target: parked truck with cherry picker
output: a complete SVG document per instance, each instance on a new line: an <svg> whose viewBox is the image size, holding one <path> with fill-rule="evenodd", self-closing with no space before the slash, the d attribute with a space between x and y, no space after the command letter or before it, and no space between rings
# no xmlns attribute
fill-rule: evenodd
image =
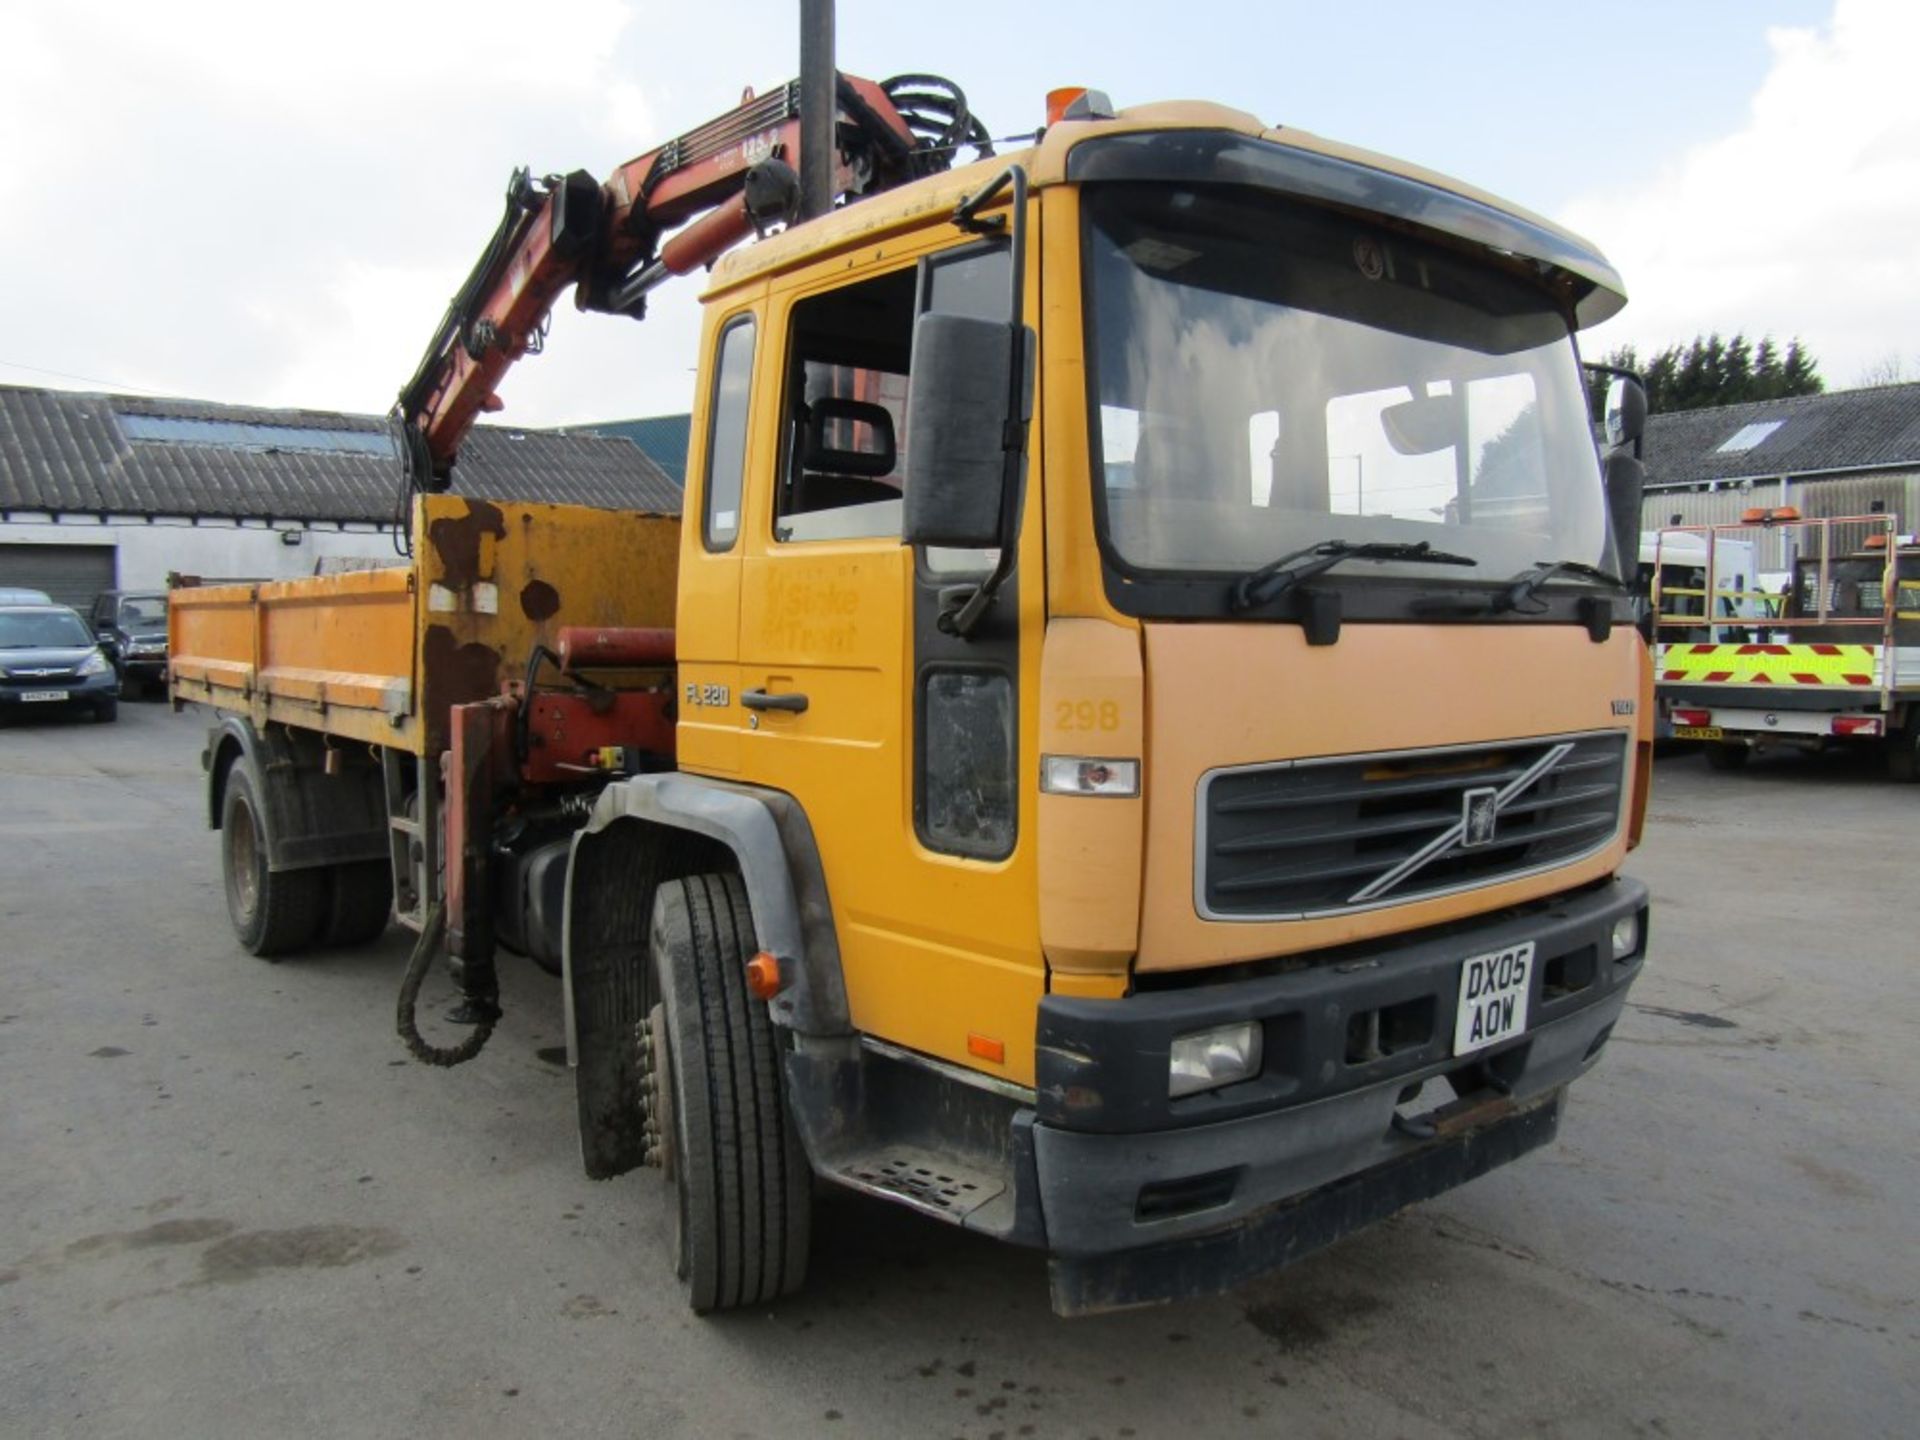
<svg viewBox="0 0 1920 1440"><path fill-rule="evenodd" d="M371 940L393 919L415 933L397 1019L411 1051L436 1064L471 1059L496 1023L503 951L558 974L586 1172L659 1171L676 1221L671 1261L696 1311L768 1302L802 1282L815 1185L841 1186L1049 1254L1054 1306L1068 1314L1216 1292L1551 1141L1569 1085L1597 1062L1646 953L1648 891L1619 872L1647 807L1652 682L1627 574L1638 560L1640 394L1616 385L1609 454L1592 440L1574 335L1625 303L1615 271L1579 237L1457 181L1210 103L1114 107L1096 91L1056 94L1045 130L996 155L955 88L918 76L875 85L811 63L788 85L613 171L515 182L502 223L396 411L414 489L411 563L387 570L176 593L171 614L172 693L215 710L204 758L232 923L256 955ZM654 285L710 263L684 507L677 517L478 501L446 492L461 439L569 288L585 308L637 316ZM460 1044L424 1039L413 1016L423 975L443 958L464 998Z"/></svg>
<svg viewBox="0 0 1920 1440"><path fill-rule="evenodd" d="M1882 511L1856 516L1805 516L1796 506L1752 507L1736 523L1665 529L1658 533L1652 600L1657 702L1676 739L1705 741L1707 762L1716 770L1740 770L1756 752L1876 747L1895 781L1920 782L1920 537L1899 530L1898 516ZM1784 578L1776 593L1761 587L1753 556L1769 551ZM1677 584L1668 557L1692 557L1697 569Z"/></svg>

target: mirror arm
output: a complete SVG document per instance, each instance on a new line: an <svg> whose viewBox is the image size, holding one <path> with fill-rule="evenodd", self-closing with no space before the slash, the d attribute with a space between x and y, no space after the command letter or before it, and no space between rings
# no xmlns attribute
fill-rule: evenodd
<svg viewBox="0 0 1920 1440"><path fill-rule="evenodd" d="M978 212L989 204L1011 183L1014 191L1013 200L1016 232L1023 228L1027 178L1023 167L1013 164L997 174L972 195L962 200L955 208L951 221L954 225L971 233L982 234L1000 233L1007 227L1007 218L1003 216L980 218ZM1016 289L1015 304L1017 309L1020 298ZM1016 254L1015 263L1017 272L1020 259Z"/></svg>

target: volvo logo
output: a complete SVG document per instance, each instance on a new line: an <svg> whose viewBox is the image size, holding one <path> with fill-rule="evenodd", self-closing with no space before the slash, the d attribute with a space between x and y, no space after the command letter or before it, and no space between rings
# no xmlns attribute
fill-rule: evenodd
<svg viewBox="0 0 1920 1440"><path fill-rule="evenodd" d="M1454 850L1484 846L1497 840L1498 815L1564 760L1575 749L1572 742L1557 743L1519 775L1501 787L1486 786L1470 788L1463 793L1461 818L1448 826L1424 846L1350 896L1348 905L1364 904L1385 895L1427 865Z"/></svg>
<svg viewBox="0 0 1920 1440"><path fill-rule="evenodd" d="M1476 848L1490 843L1495 837L1497 827L1499 792L1496 787L1488 786L1466 790L1462 798L1462 811L1460 848Z"/></svg>

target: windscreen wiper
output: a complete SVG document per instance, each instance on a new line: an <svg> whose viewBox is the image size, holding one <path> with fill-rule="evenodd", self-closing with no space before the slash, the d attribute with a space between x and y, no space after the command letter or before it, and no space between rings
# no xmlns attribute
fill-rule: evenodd
<svg viewBox="0 0 1920 1440"><path fill-rule="evenodd" d="M1623 591L1631 591L1633 587L1618 575L1596 566L1573 560L1541 561L1507 581L1504 589L1492 596L1489 607L1492 614L1516 610L1533 597L1544 584L1562 574L1574 575L1605 584Z"/></svg>
<svg viewBox="0 0 1920 1440"><path fill-rule="evenodd" d="M1450 565L1474 566L1479 563L1471 557L1435 550L1429 542L1352 542L1335 538L1283 555L1236 580L1230 591L1230 607L1238 613L1254 609L1282 595L1300 581L1328 570L1348 560L1401 561Z"/></svg>

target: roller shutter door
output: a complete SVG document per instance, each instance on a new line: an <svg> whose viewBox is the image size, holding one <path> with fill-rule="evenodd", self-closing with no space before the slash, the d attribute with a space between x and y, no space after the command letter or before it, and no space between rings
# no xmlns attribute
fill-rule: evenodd
<svg viewBox="0 0 1920 1440"><path fill-rule="evenodd" d="M86 614L96 594L116 587L117 570L115 546L87 545L0 543L0 587L24 587L45 591L55 602L68 605Z"/></svg>

